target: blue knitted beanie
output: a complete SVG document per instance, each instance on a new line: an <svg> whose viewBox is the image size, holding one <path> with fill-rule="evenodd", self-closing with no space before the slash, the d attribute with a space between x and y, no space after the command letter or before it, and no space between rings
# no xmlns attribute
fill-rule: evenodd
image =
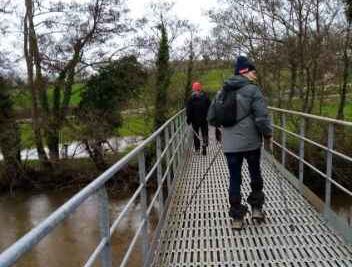
<svg viewBox="0 0 352 267"><path fill-rule="evenodd" d="M235 75L240 75L248 72L254 70L256 70L255 66L248 58L243 56L239 56L236 60L235 64Z"/></svg>

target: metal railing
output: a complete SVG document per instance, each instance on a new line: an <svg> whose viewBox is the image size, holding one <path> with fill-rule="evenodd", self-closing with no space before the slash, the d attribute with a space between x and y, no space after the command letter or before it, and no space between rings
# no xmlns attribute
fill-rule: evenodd
<svg viewBox="0 0 352 267"><path fill-rule="evenodd" d="M143 266L149 261L157 241L164 218L166 209L173 191L175 181L187 158L185 153L190 141L190 133L187 129L185 121L185 113L183 109L170 119L160 128L144 141L69 200L38 225L12 245L0 254L0 267L6 267L12 265L27 252L37 245L42 239L48 235L63 221L70 215L86 200L90 197L96 194L99 200L99 216L100 242L85 263L85 267L91 266L100 258L101 266L106 267L112 267L111 237L134 202L139 198L142 209L142 217L139 225L119 266L126 266L139 237L142 243L143 259ZM108 205L109 201L106 189L105 184L127 164L134 159L138 159L138 169L140 184L119 215L111 224ZM159 216L158 225L154 231L153 235L152 242L149 241L148 228L148 221L157 200L158 202L158 212ZM147 146L155 145L156 159L148 173L146 169L145 154ZM147 197L147 183L152 177L156 173L158 187L157 188L148 206ZM165 186L167 189L167 198L164 196Z"/></svg>
<svg viewBox="0 0 352 267"><path fill-rule="evenodd" d="M335 126L352 127L352 122L342 121L295 111L287 110L271 107L268 108L274 115L278 113L281 126L273 124L274 130L279 130L281 134L281 142L273 141L274 145L281 149L281 164L285 169L287 162L287 154L298 160L299 165L298 172L298 188L302 194L303 193L304 183L304 167L305 165L325 179L325 195L323 211L324 218L329 222L343 234L347 240L352 241L352 228L344 219L333 211L331 207L331 186L332 184L345 193L350 196L352 196L352 192L333 179L333 155L341 158L352 164L352 158L346 154L336 151L334 147L335 141ZM305 143L307 143L326 152L325 156L326 168L325 173L316 167L305 159ZM320 123L319 127L324 127L325 124L327 136L326 138L327 142L326 145L321 144L306 137L307 120L313 120ZM291 116L299 119L299 133L295 133L287 129L287 116ZM299 140L299 153L298 155L291 150L287 148L287 137L288 135Z"/></svg>

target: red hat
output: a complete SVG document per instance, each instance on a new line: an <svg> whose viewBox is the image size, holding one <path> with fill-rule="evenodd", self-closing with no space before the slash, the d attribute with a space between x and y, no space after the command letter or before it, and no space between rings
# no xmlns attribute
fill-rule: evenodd
<svg viewBox="0 0 352 267"><path fill-rule="evenodd" d="M194 82L192 85L192 90L197 91L201 91L202 90L202 86L200 82Z"/></svg>

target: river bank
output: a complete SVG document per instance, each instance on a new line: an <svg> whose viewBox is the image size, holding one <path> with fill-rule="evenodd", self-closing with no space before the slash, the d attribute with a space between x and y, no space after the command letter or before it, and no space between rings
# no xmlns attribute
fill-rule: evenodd
<svg viewBox="0 0 352 267"><path fill-rule="evenodd" d="M59 190L67 188L73 188L78 189L83 187L92 181L101 174L101 171L97 170L93 162L88 158L80 158L76 159L68 159L57 162L51 172L42 169L38 161L29 161L24 167L24 171L25 175L19 180L15 182L8 179L3 173L4 167L0 162L0 195L8 192L13 193L18 190L30 191L34 193L39 193L48 190ZM137 170L137 165L132 162L121 169L121 171L107 183L107 186L119 191L126 191L127 189L137 187L139 180ZM106 155L106 161L110 167L124 155L120 153Z"/></svg>
<svg viewBox="0 0 352 267"><path fill-rule="evenodd" d="M121 154L129 148L129 147L138 145L144 138L141 136L126 136L124 137L117 137L109 138L102 146L104 153L114 153L118 150ZM85 145L81 142L73 141L69 143L60 144L59 149L60 158L63 159L86 158L90 157L86 150ZM38 160L38 156L37 149L33 148L21 150L21 160L25 161L32 160ZM4 158L0 152L0 162ZM49 152L47 147L45 147L46 154Z"/></svg>
<svg viewBox="0 0 352 267"><path fill-rule="evenodd" d="M50 190L55 190L68 187L76 187L80 188L93 180L103 172L97 169L93 162L90 158L83 144L79 142L71 142L70 144L60 144L60 160L53 163L53 168L49 170L43 169L38 159L37 149L26 149L21 151L21 156L23 164L23 174L21 178L16 180L10 179L5 175L2 155L0 153L0 192L17 190L18 189L35 191ZM131 148L137 146L144 138L140 136L128 136L126 137L117 137L108 139L106 143L103 144L104 156L108 166L112 165L125 155ZM136 168L133 163L123 168L117 177L113 177L108 184L117 186L118 190L125 190L125 188L132 187L139 181L136 177Z"/></svg>

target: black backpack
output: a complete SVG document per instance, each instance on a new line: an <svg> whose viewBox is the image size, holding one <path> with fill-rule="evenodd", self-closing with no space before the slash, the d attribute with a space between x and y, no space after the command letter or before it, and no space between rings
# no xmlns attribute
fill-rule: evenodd
<svg viewBox="0 0 352 267"><path fill-rule="evenodd" d="M213 101L212 106L209 111L208 116L208 121L210 125L217 127L221 126L225 127L229 127L233 126L244 119L250 115L250 113L239 119L237 119L237 90L224 86L218 93Z"/></svg>

